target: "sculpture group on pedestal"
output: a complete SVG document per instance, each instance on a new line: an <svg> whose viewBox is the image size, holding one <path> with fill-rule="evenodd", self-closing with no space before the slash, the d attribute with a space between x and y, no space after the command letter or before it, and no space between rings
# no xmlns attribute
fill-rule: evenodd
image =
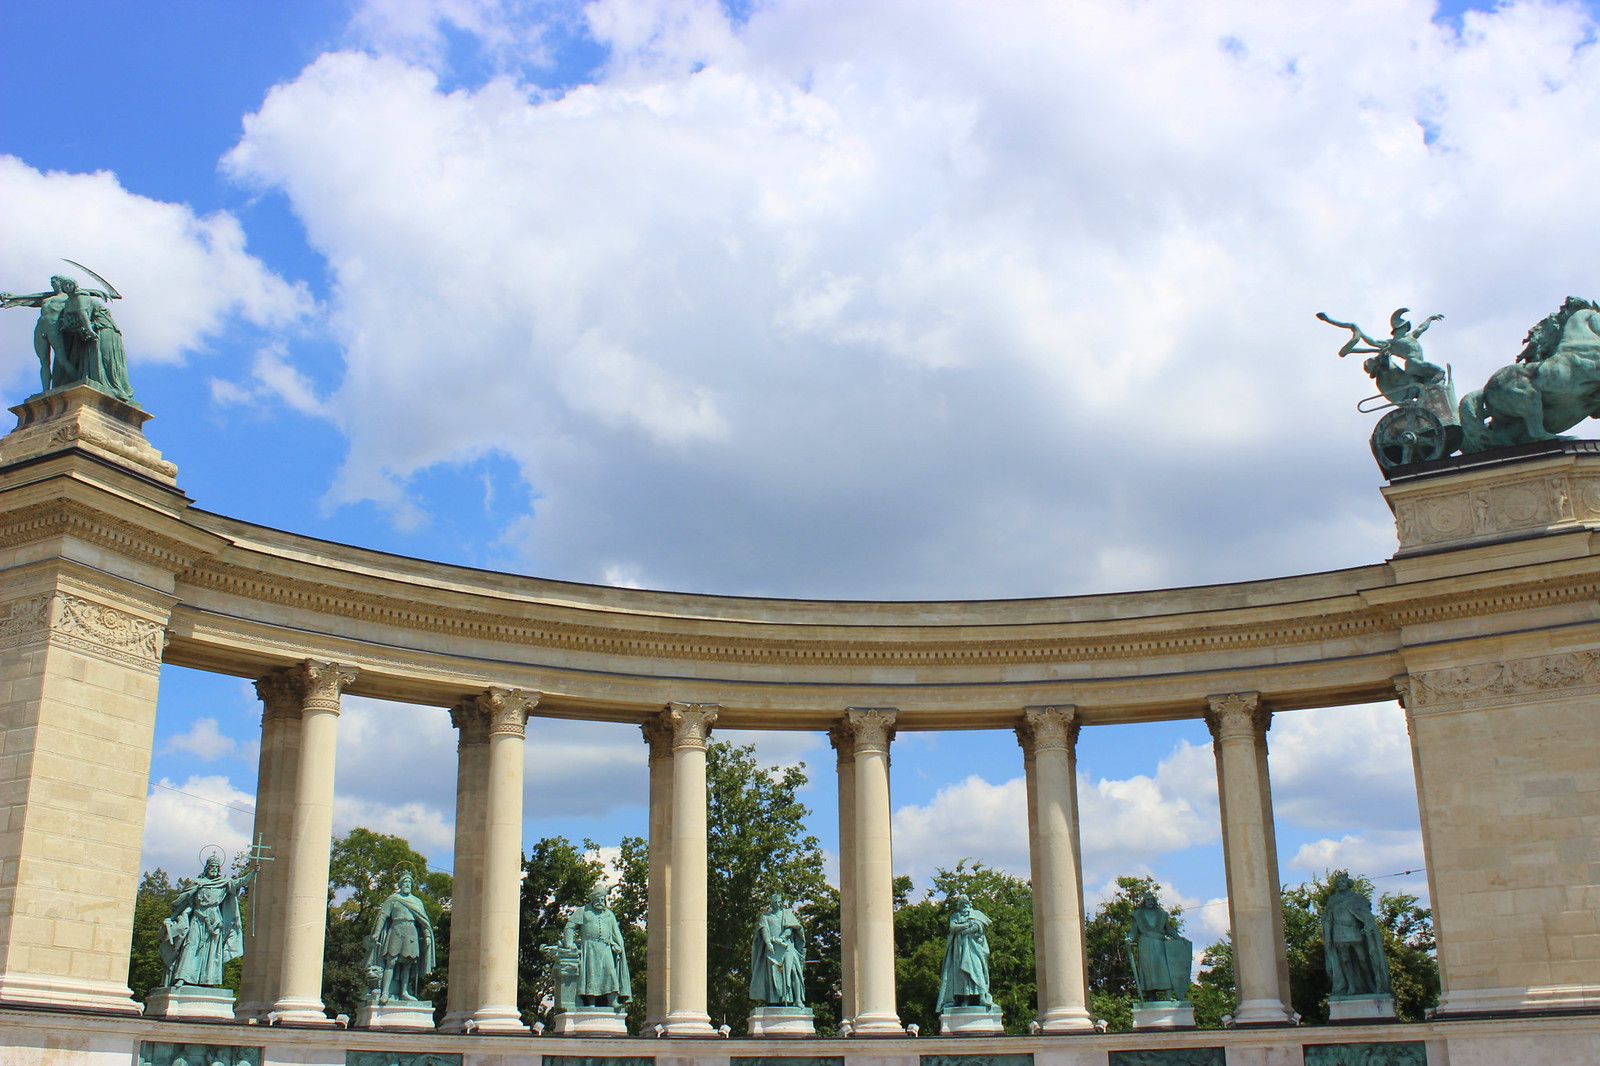
<svg viewBox="0 0 1600 1066"><path fill-rule="evenodd" d="M152 990L147 999L146 1014L159 1017L183 1017L232 1020L234 993L223 986L225 965L243 954L240 898L258 871L253 861L237 876L224 876L221 849L206 856L201 875L175 897L168 917L163 920L159 945L164 967L163 986Z"/></svg>
<svg viewBox="0 0 1600 1066"><path fill-rule="evenodd" d="M1002 1017L991 996L990 981L988 928L993 920L973 906L970 897L958 893L949 900L952 908L937 1000L942 1032L949 1035L985 1035L1003 1032Z"/></svg>
<svg viewBox="0 0 1600 1066"><path fill-rule="evenodd" d="M764 1005L754 1008L747 1020L751 1036L802 1037L814 1035L812 1012L806 1004L804 971L805 951L804 930L798 917L780 894L772 893L768 898L762 913L758 915L750 953L750 997Z"/></svg>
<svg viewBox="0 0 1600 1066"><path fill-rule="evenodd" d="M423 900L414 894L415 878L410 869L401 870L395 888L379 908L371 934L367 937L366 971L369 981L368 992L355 1020L358 1027L432 1029L434 1004L417 997L422 983L437 965L434 930Z"/></svg>
<svg viewBox="0 0 1600 1066"><path fill-rule="evenodd" d="M565 1035L626 1035L623 1012L632 996L632 984L621 927L607 903L607 889L598 886L590 892L587 903L568 915L560 943L554 952L557 964L557 1016L555 1033Z"/></svg>
<svg viewBox="0 0 1600 1066"><path fill-rule="evenodd" d="M1334 890L1324 903L1321 914L1325 967L1330 980L1330 1020L1394 1018L1395 1012L1382 933L1367 896L1355 890L1347 873L1338 870L1333 879Z"/></svg>
<svg viewBox="0 0 1600 1066"><path fill-rule="evenodd" d="M0 309L31 306L40 310L34 333L34 348L40 364L41 392L84 382L124 402L133 403L133 392L127 376L125 350L121 333L106 303L121 296L109 283L80 264L73 264L100 281L105 289L85 289L73 278L60 275L51 277L49 291L30 294L0 293Z"/></svg>
<svg viewBox="0 0 1600 1066"><path fill-rule="evenodd" d="M1159 906L1153 895L1146 894L1133 910L1128 945L1135 981L1141 1001L1133 1010L1135 1028L1186 1028L1195 1025L1189 997L1193 952L1192 942L1183 937L1166 910Z"/></svg>

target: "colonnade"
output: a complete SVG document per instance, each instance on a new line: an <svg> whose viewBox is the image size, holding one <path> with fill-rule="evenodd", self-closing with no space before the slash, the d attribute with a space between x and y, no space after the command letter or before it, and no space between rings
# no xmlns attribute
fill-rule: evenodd
<svg viewBox="0 0 1600 1066"><path fill-rule="evenodd" d="M273 671L256 683L263 706L256 835L277 853L256 880L254 927L237 1008L238 1016L306 1026L328 1025L320 993L340 693L360 675L356 667L310 660ZM458 734L454 886L449 992L444 1031L524 1032L516 1001L526 725L540 695L510 688L490 688L456 702L449 713ZM668 1037L713 1036L707 1005L707 742L720 710L715 703L671 703L641 726L648 753L650 815L647 1025L660 1024ZM890 754L899 712L894 707L846 708L829 734L837 753L842 947L841 1015L861 1037L902 1035L895 986ZM1265 742L1271 716L1254 692L1211 696L1206 713L1215 748L1239 1001L1235 1021L1242 1026L1291 1025ZM1090 1033L1075 751L1081 725L1076 706L1021 707L1016 728L1025 770L1037 961L1038 1025L1046 1034Z"/></svg>

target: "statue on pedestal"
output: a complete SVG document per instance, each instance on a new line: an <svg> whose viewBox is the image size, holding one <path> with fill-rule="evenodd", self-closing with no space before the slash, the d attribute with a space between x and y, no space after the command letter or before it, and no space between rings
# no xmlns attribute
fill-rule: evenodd
<svg viewBox="0 0 1600 1066"><path fill-rule="evenodd" d="M801 1007L805 1005L803 928L795 912L784 905L783 897L775 893L769 897L765 910L758 917L751 950L750 971L750 997L771 1006Z"/></svg>
<svg viewBox="0 0 1600 1066"><path fill-rule="evenodd" d="M201 876L189 887L180 892L174 901L170 918L164 919L159 948L166 967L164 985L171 988L188 985L222 987L224 964L243 955L239 898L256 874L258 867L251 865L240 875L230 878L222 874L221 853L213 853L206 858Z"/></svg>
<svg viewBox="0 0 1600 1066"><path fill-rule="evenodd" d="M951 899L954 911L950 920L946 950L942 966L937 1008L942 1013L957 1007L994 1007L990 992L989 949L987 930L992 921L987 915L973 907L969 897L960 893Z"/></svg>
<svg viewBox="0 0 1600 1066"><path fill-rule="evenodd" d="M1334 875L1334 891L1323 905L1321 919L1326 969L1330 980L1332 996L1361 996L1384 995L1391 991L1388 967L1383 948L1382 934L1367 897L1353 888L1352 879L1342 870Z"/></svg>
<svg viewBox="0 0 1600 1066"><path fill-rule="evenodd" d="M415 881L410 870L402 870L395 890L381 905L373 930L368 940L367 967L379 972L375 1002L416 1002L419 984L436 966L436 958L433 928L422 900L413 893Z"/></svg>
<svg viewBox="0 0 1600 1066"><path fill-rule="evenodd" d="M1192 963L1192 943L1182 936L1166 911L1158 905L1153 895L1147 893L1134 910L1128 943L1132 958L1135 981L1143 1002L1187 1001Z"/></svg>
<svg viewBox="0 0 1600 1066"><path fill-rule="evenodd" d="M561 942L561 950L576 955L577 970L576 997L578 1010L604 1008L620 1011L631 997L631 979L620 925L607 904L607 890L603 887L597 887L591 891L586 905L574 911L567 920Z"/></svg>
<svg viewBox="0 0 1600 1066"><path fill-rule="evenodd" d="M34 330L34 348L40 364L41 392L84 382L124 402L133 403L133 391L128 380L122 335L106 302L122 297L110 283L81 264L72 263L105 285L104 289L82 288L75 279L61 275L52 276L49 291L22 295L0 292L0 309L35 307L41 311Z"/></svg>

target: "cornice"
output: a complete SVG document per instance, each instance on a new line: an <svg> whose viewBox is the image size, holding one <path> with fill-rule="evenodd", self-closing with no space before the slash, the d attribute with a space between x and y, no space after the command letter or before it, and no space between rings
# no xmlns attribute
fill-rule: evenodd
<svg viewBox="0 0 1600 1066"><path fill-rule="evenodd" d="M71 537L143 563L174 571L185 570L207 554L190 540L167 536L148 527L114 517L99 509L71 499L59 498L32 504L0 515L0 549L9 549L58 537Z"/></svg>

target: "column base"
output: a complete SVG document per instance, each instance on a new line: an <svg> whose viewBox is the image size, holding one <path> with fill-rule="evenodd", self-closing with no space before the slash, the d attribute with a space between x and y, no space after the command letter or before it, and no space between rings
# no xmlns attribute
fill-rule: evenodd
<svg viewBox="0 0 1600 1066"><path fill-rule="evenodd" d="M749 1036L753 1038L809 1038L815 1036L813 1011L808 1007L780 1006L767 1006L753 1009L747 1019Z"/></svg>
<svg viewBox="0 0 1600 1066"><path fill-rule="evenodd" d="M234 1021L246 1024L266 1024L266 1013L272 1009L271 1003L261 1001L239 1001L234 1004Z"/></svg>
<svg viewBox="0 0 1600 1066"><path fill-rule="evenodd" d="M1132 1009L1133 1027L1135 1031L1193 1029L1195 1025L1193 1008L1189 1001L1170 1000L1139 1002Z"/></svg>
<svg viewBox="0 0 1600 1066"><path fill-rule="evenodd" d="M448 1011L437 1027L440 1033L457 1034L465 1034L468 1030L467 1024L472 1018L473 1012L469 1010Z"/></svg>
<svg viewBox="0 0 1600 1066"><path fill-rule="evenodd" d="M896 1014L862 1012L853 1021L852 1037L902 1037L906 1035L905 1028Z"/></svg>
<svg viewBox="0 0 1600 1066"><path fill-rule="evenodd" d="M481 1007L472 1012L470 1029L477 1032L492 1033L526 1033L530 1031L528 1026L522 1023L519 1010L513 1005L508 1006L489 1006Z"/></svg>
<svg viewBox="0 0 1600 1066"><path fill-rule="evenodd" d="M628 1037L625 1014L609 1009L565 1011L554 1018L553 1033L558 1036L585 1037Z"/></svg>
<svg viewBox="0 0 1600 1066"><path fill-rule="evenodd" d="M1041 1033L1047 1035L1094 1032L1094 1020L1085 1008L1057 1007L1048 1010L1037 1018Z"/></svg>
<svg viewBox="0 0 1600 1066"><path fill-rule="evenodd" d="M393 1001L381 1004L364 1004L358 1008L353 1025L357 1028L394 1029L417 1031L434 1031L434 1007L431 1002L417 1001Z"/></svg>
<svg viewBox="0 0 1600 1066"><path fill-rule="evenodd" d="M1590 1010L1600 1008L1600 987L1589 985L1563 985L1559 986L1505 987L1445 992L1441 997L1434 1016L1462 1015L1532 1011Z"/></svg>
<svg viewBox="0 0 1600 1066"><path fill-rule="evenodd" d="M231 1022L235 1020L235 995L232 990L220 987L182 985L177 987L152 989L147 995L144 1015L148 1017L175 1019L199 1019Z"/></svg>
<svg viewBox="0 0 1600 1066"><path fill-rule="evenodd" d="M0 1004L34 1007L44 1007L137 1016L142 1009L125 983L91 981L40 974L0 972Z"/></svg>
<svg viewBox="0 0 1600 1066"><path fill-rule="evenodd" d="M984 1036L997 1035L1004 1032L1002 1013L997 1009L980 1006L954 1007L940 1013L940 1033L945 1036Z"/></svg>
<svg viewBox="0 0 1600 1066"><path fill-rule="evenodd" d="M268 1013L269 1024L280 1026L319 1028L330 1028L336 1026L336 1022L327 1016L323 1003L319 998L289 997L277 1001Z"/></svg>
<svg viewBox="0 0 1600 1066"><path fill-rule="evenodd" d="M686 1011L669 1012L664 1025L664 1036L670 1038L699 1038L714 1037L718 1035L717 1030L710 1025L710 1016L702 1012Z"/></svg>
<svg viewBox="0 0 1600 1066"><path fill-rule="evenodd" d="M1237 1006L1233 1014L1235 1028L1250 1027L1290 1027L1296 1024L1293 1012L1279 1000L1271 999L1243 1000Z"/></svg>

